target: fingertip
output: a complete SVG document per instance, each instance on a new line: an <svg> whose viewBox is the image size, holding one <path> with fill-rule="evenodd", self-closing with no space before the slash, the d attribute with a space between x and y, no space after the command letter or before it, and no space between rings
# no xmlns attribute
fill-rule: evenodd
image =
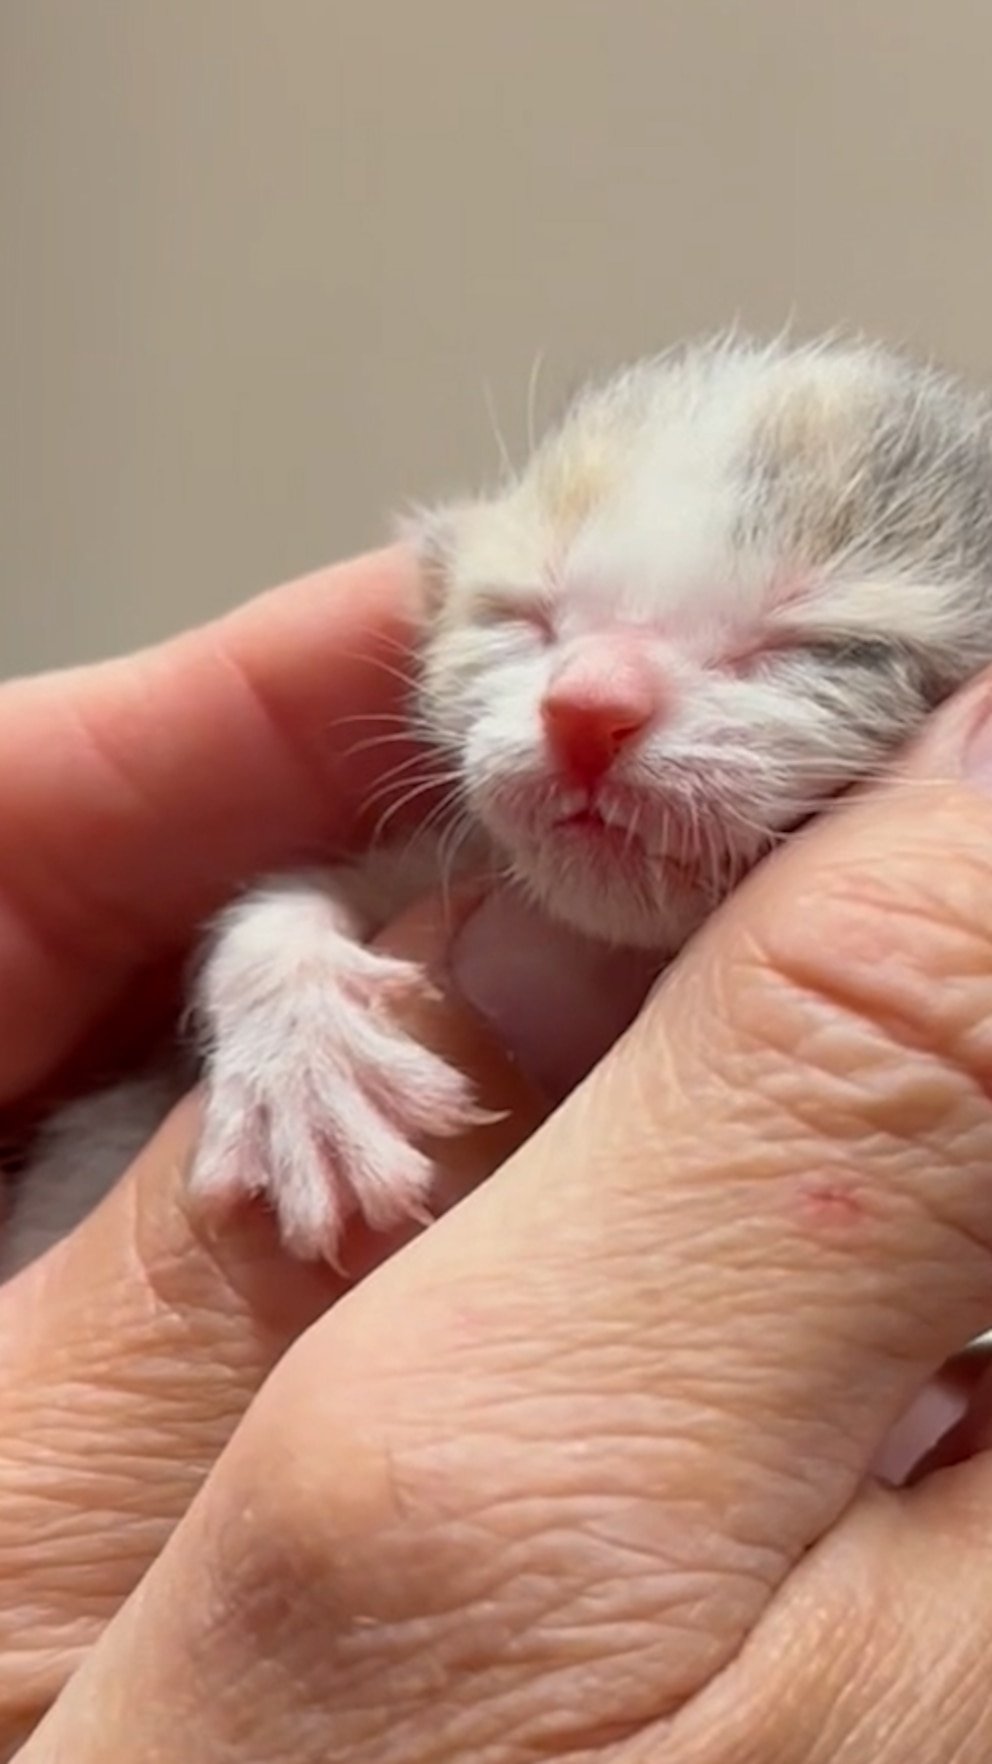
<svg viewBox="0 0 992 1764"><path fill-rule="evenodd" d="M129 657L5 685L0 696L1 748L17 758L0 772L0 816L5 832L0 861L0 1096L8 1099L48 1080L102 1014L114 1010L138 974L185 949L197 928L252 876L337 853L359 837L370 796L398 757L395 745L355 742L356 721L392 728L405 714L405 681L419 620L419 576L411 554L399 546L329 568L265 594L223 618Z"/></svg>
<svg viewBox="0 0 992 1764"><path fill-rule="evenodd" d="M262 1205L231 1205L213 1212L189 1191L188 1168L201 1119L200 1098L194 1091L174 1108L153 1138L96 1207L73 1231L9 1282L0 1296L3 1326L17 1343L20 1322L30 1309L36 1342L50 1344L57 1378L71 1360L81 1378L87 1365L116 1377L113 1367L124 1368L136 1388L148 1377L154 1382L171 1359L178 1390L186 1379L192 1404L202 1377L221 1375L230 1384L243 1381L242 1407L288 1343L329 1305L335 1295L334 1279L324 1266L301 1267L290 1283L274 1219Z"/></svg>

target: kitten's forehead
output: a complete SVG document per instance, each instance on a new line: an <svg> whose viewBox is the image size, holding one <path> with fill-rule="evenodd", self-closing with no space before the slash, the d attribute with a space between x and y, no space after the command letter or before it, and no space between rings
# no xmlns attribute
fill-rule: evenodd
<svg viewBox="0 0 992 1764"><path fill-rule="evenodd" d="M771 451L782 366L742 355L700 365L695 371L655 371L650 396L639 406L580 409L553 444L555 497L542 502L543 517L554 529L560 580L578 606L647 621L660 615L676 623L713 616L746 616L758 611L771 560L778 554L774 532L747 530L760 454ZM565 525L556 519L558 508L574 509L579 499L561 491L575 462L585 504L582 520ZM595 477L589 471L590 428L606 461Z"/></svg>
<svg viewBox="0 0 992 1764"><path fill-rule="evenodd" d="M709 618L740 623L771 613L808 584L820 609L835 592L847 599L858 576L938 583L988 565L992 527L992 462L986 410L954 384L873 347L740 348L701 350L644 370L643 397L578 409L555 438L556 485L561 486L573 458L580 459L587 502L581 522L555 532L563 582L579 600L612 604L621 615L689 623ZM593 478L589 472L590 434L611 462ZM545 520L554 526L554 505L545 503ZM871 597L857 610L872 617ZM558 489L558 504L576 505Z"/></svg>
<svg viewBox="0 0 992 1764"><path fill-rule="evenodd" d="M610 496L626 515L647 504L662 504L666 525L675 526L684 510L688 522L698 505L724 500L737 518L731 537L736 544L749 538L744 505L760 500L770 520L782 514L785 498L799 502L815 498L824 509L846 494L870 439L879 406L893 389L890 374L869 353L840 356L743 351L736 355L704 357L692 373L656 371L654 393L639 419L616 429L613 439L626 458L592 511L594 521L611 517ZM568 424L560 437L566 456L572 452L573 440ZM583 423L579 413L574 440L581 440Z"/></svg>
<svg viewBox="0 0 992 1764"><path fill-rule="evenodd" d="M992 451L986 405L951 382L872 346L768 346L737 342L697 347L636 367L576 400L518 479L496 498L460 509L448 558L444 622L469 617L483 592L551 596L571 623L612 618L666 625L673 633L752 626L807 594L809 616L868 623L893 616L907 629L930 610L928 590L988 579L992 557ZM858 583L875 580L888 593L860 594Z"/></svg>

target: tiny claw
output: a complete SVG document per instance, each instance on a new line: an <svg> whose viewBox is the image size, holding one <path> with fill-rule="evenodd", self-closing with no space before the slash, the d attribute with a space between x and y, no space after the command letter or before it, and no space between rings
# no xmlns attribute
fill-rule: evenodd
<svg viewBox="0 0 992 1764"><path fill-rule="evenodd" d="M439 1216L425 1201L411 1203L408 1213L410 1222L417 1225L426 1230L435 1224Z"/></svg>

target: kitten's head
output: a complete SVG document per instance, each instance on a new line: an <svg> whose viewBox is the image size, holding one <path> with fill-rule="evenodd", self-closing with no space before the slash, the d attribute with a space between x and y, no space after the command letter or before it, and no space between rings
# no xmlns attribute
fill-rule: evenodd
<svg viewBox="0 0 992 1764"><path fill-rule="evenodd" d="M462 798L518 877L555 916L601 938L673 951L767 848L850 782L870 774L938 701L992 655L992 426L985 406L945 379L870 347L756 345L733 341L691 348L637 368L577 400L519 477L493 498L443 509L424 523L421 548L436 604L423 670L422 708L435 738L458 766Z"/></svg>

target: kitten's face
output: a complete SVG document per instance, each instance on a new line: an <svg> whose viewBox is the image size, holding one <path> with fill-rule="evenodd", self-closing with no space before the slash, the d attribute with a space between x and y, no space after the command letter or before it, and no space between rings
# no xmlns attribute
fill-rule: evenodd
<svg viewBox="0 0 992 1764"><path fill-rule="evenodd" d="M601 938L673 951L767 848L850 782L875 770L936 702L992 654L992 454L984 410L953 387L876 351L832 349L794 351L728 345L645 366L580 401L503 496L441 513L428 534L429 565L439 588L437 620L425 658L423 707L440 743L458 760L464 799L519 878L556 917Z"/></svg>

